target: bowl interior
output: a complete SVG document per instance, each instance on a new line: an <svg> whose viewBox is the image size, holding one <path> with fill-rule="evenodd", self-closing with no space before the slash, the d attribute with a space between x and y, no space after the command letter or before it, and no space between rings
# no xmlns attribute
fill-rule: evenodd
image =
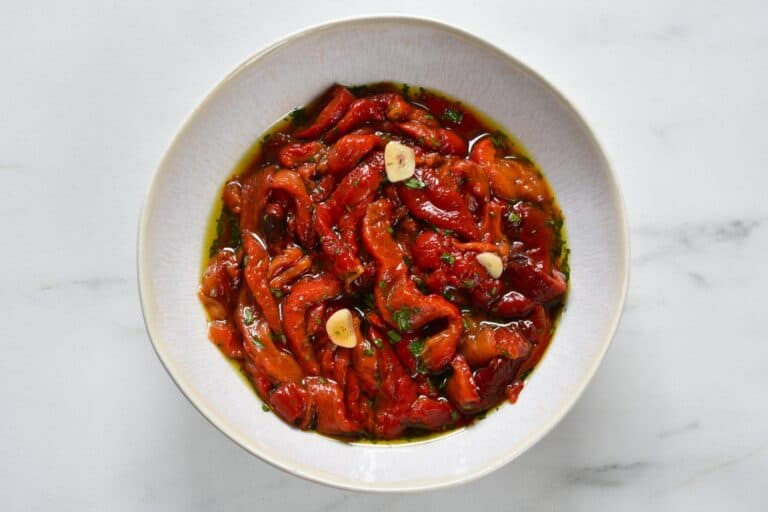
<svg viewBox="0 0 768 512"><path fill-rule="evenodd" d="M309 30L286 40L253 57L222 82L189 119L161 163L145 203L140 226L138 258L140 293L147 328L159 356L182 391L205 416L241 446L278 467L320 482L355 489L404 491L449 485L477 477L503 465L542 437L567 411L592 376L609 343L620 314L626 287L628 254L623 206L608 164L587 126L564 99L532 71L492 46L455 29L429 21L398 18L377 18L342 22ZM432 440L409 444L381 445L347 444L285 426L274 414L262 414L259 399L206 337L206 319L196 296L206 224L223 181L254 141L276 120L335 82L358 84L387 80L425 86L444 92L483 111L522 141L550 180L564 213L571 251L571 285L567 307L548 353L528 380L516 406L506 406L471 427Z"/></svg>

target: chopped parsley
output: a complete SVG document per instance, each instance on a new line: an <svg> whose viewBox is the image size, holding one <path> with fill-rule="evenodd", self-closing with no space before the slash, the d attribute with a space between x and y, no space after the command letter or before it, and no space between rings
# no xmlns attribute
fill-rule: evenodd
<svg viewBox="0 0 768 512"><path fill-rule="evenodd" d="M411 353L416 357L420 356L423 350L425 344L424 340L414 340L409 343L408 348Z"/></svg>
<svg viewBox="0 0 768 512"><path fill-rule="evenodd" d="M419 312L419 308L403 308L398 310L393 313L393 319L397 326L399 331L407 331L412 327L411 320L411 315Z"/></svg>
<svg viewBox="0 0 768 512"><path fill-rule="evenodd" d="M262 407L261 405L262 411L267 412L271 411L271 410L270 406L265 403L262 403Z"/></svg>
<svg viewBox="0 0 768 512"><path fill-rule="evenodd" d="M258 336L253 336L252 339L253 344L255 345L257 349L262 350L266 347L264 345Z"/></svg>
<svg viewBox="0 0 768 512"><path fill-rule="evenodd" d="M244 323L247 327L248 326L252 325L254 319L253 318L253 314L250 308L246 306L243 310Z"/></svg>
<svg viewBox="0 0 768 512"><path fill-rule="evenodd" d="M409 188L414 189L422 189L426 187L426 184L417 178L411 177L403 182L404 185Z"/></svg>
<svg viewBox="0 0 768 512"><path fill-rule="evenodd" d="M381 348L383 343L383 341L379 338L375 338L373 341L374 345L379 348Z"/></svg>
<svg viewBox="0 0 768 512"><path fill-rule="evenodd" d="M450 122L457 124L461 123L463 119L463 114L460 110L450 108L446 108L443 114L443 119Z"/></svg>
<svg viewBox="0 0 768 512"><path fill-rule="evenodd" d="M382 280L381 282L380 280L378 285L380 289L385 289L387 285L387 283L386 282Z"/></svg>
<svg viewBox="0 0 768 512"><path fill-rule="evenodd" d="M507 217L509 221L509 222L514 223L520 222L521 221L521 217L519 215L514 212L510 212Z"/></svg>
<svg viewBox="0 0 768 512"><path fill-rule="evenodd" d="M448 253L443 253L440 257L441 260L446 263L452 266L455 262L455 257L452 255Z"/></svg>
<svg viewBox="0 0 768 512"><path fill-rule="evenodd" d="M305 124L307 120L307 114L306 109L302 108L295 108L290 112L288 116L293 126L297 126Z"/></svg>
<svg viewBox="0 0 768 512"><path fill-rule="evenodd" d="M374 355L374 351L370 348L367 348L363 349L363 354L368 357L372 356Z"/></svg>
<svg viewBox="0 0 768 512"><path fill-rule="evenodd" d="M508 141L507 135L503 132L499 130L491 134L491 140L493 144L497 149L506 150Z"/></svg>
<svg viewBox="0 0 768 512"><path fill-rule="evenodd" d="M457 410L452 410L450 414L451 419L452 421L456 421L458 420L460 416Z"/></svg>
<svg viewBox="0 0 768 512"><path fill-rule="evenodd" d="M389 338L390 342L394 344L398 343L401 339L400 335L397 331L391 330L390 329L387 333L387 337Z"/></svg>

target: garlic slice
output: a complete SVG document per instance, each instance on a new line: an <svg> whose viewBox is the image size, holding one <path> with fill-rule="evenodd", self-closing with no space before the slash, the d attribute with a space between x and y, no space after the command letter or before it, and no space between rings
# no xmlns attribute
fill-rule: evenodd
<svg viewBox="0 0 768 512"><path fill-rule="evenodd" d="M386 144L384 152L385 166L387 177L390 182L398 182L406 180L414 175L415 169L415 155L413 149L397 141L391 141Z"/></svg>
<svg viewBox="0 0 768 512"><path fill-rule="evenodd" d="M497 254L490 252L483 252L476 255L476 259L486 270L492 278L497 279L502 275L504 269L502 260Z"/></svg>
<svg viewBox="0 0 768 512"><path fill-rule="evenodd" d="M357 342L357 338L354 326L352 312L348 309L344 308L333 313L328 319L326 323L326 331L331 341L338 346L346 348L352 348L356 346Z"/></svg>

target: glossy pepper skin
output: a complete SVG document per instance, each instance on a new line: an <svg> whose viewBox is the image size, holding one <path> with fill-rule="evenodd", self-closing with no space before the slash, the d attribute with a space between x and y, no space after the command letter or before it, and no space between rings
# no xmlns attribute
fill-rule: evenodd
<svg viewBox="0 0 768 512"><path fill-rule="evenodd" d="M421 433L447 430L470 423L474 416L506 400L517 401L527 373L535 367L549 344L554 320L568 288L559 227L563 222L548 186L535 166L469 108L424 90L416 98L404 96L398 87L385 84L355 91L336 84L306 109L306 121L271 133L247 171L228 181L222 191L223 216L198 295L210 318L208 335L226 356L238 362L267 407L290 425L336 437L394 439ZM416 167L413 178L393 184L387 180L383 151L391 140L413 149ZM324 323L341 308L349 308L358 344L351 348L338 347L328 337ZM501 275L491 276L477 256L484 251L498 255L504 268Z"/></svg>

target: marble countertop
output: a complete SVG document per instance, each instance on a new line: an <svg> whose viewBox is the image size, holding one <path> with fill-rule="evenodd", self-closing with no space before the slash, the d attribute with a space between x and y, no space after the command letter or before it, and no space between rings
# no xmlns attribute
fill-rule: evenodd
<svg viewBox="0 0 768 512"><path fill-rule="evenodd" d="M768 510L768 343L761 323L768 277L762 259L768 251L768 207L763 198L768 181L765 123L768 118L768 4L759 1L597 2L489 2L482 9L442 2L359 2L353 8L340 1L270 3L266 9L253 2L102 2L78 0L71 2L6 2L0 10L0 199L0 306L3 321L0 399L0 507L4 510L328 510L493 510L520 507L525 510ZM171 382L151 349L142 323L135 280L135 240L139 209L154 168L184 118L222 77L249 55L286 34L335 17L375 12L405 12L432 16L467 29L500 46L535 68L569 97L593 127L613 163L625 193L632 238L632 277L626 311L610 352L582 399L556 429L523 456L490 476L462 487L415 495L382 496L334 490L280 472L239 449L198 414Z"/></svg>

